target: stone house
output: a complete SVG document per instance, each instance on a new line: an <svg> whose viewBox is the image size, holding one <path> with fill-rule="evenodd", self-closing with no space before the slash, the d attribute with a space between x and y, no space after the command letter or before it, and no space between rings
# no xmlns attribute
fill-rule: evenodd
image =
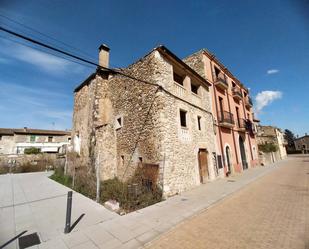
<svg viewBox="0 0 309 249"><path fill-rule="evenodd" d="M99 49L99 68L74 90L73 138L73 148L80 156L88 167L96 168L102 180L109 179L116 177L124 181L132 177L138 167L151 168L156 171L157 179L151 179L152 184L157 184L161 186L165 195L173 195L216 178L216 155L215 140L210 95L210 83L198 74L164 46L158 46L142 58L126 68L118 69L109 69L109 48L102 44Z"/></svg>
<svg viewBox="0 0 309 249"><path fill-rule="evenodd" d="M301 151L306 154L309 153L309 135L307 135L307 132L305 135L301 137L297 137L294 141L295 146L296 150Z"/></svg>
<svg viewBox="0 0 309 249"><path fill-rule="evenodd" d="M275 162L276 161L281 160L287 157L286 147L287 143L284 137L284 132L282 132L279 128L272 126L265 126L259 125L257 128L258 131L257 136L257 141L259 145L262 144L271 143L277 146L278 147L278 151L277 152L273 152L271 156L272 158L271 162Z"/></svg>
<svg viewBox="0 0 309 249"><path fill-rule="evenodd" d="M21 129L0 128L0 154L24 154L24 150L31 147L40 148L41 152L50 153L56 153L60 150L63 145L69 145L71 138L71 132L67 131L50 130L34 129L25 127Z"/></svg>
<svg viewBox="0 0 309 249"><path fill-rule="evenodd" d="M219 170L219 175L224 176L245 170L258 164L258 149L256 139L256 129L254 120L253 105L252 101L249 95L249 90L212 54L205 49L203 49L185 58L184 61L190 66L211 84L210 90L212 101L212 110L215 121L216 141L216 152L218 156Z"/></svg>

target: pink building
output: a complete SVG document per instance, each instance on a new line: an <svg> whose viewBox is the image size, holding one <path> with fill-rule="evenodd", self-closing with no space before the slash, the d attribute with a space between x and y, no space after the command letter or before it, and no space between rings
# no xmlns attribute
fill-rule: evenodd
<svg viewBox="0 0 309 249"><path fill-rule="evenodd" d="M231 173L240 172L250 167L254 167L258 162L258 156L257 145L255 136L256 130L253 120L254 116L252 108L253 104L249 96L249 90L235 77L232 74L214 55L203 49L183 60L212 84L211 90L212 102L212 109L215 120L217 145L218 171L218 175L227 175Z"/></svg>

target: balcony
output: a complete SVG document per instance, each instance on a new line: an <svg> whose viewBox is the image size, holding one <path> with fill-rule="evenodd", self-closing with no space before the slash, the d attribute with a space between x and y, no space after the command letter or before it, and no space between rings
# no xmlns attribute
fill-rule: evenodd
<svg viewBox="0 0 309 249"><path fill-rule="evenodd" d="M215 86L221 89L221 90L225 90L228 89L228 84L226 80L223 75L219 75L218 77L217 75L215 82Z"/></svg>
<svg viewBox="0 0 309 249"><path fill-rule="evenodd" d="M237 100L238 101L242 99L243 97L241 91L238 87L234 87L232 90L232 92L234 100Z"/></svg>
<svg viewBox="0 0 309 249"><path fill-rule="evenodd" d="M252 99L248 96L245 100L245 104L246 108L250 109L253 105Z"/></svg>
<svg viewBox="0 0 309 249"><path fill-rule="evenodd" d="M219 113L219 122L220 126L227 127L225 128L230 128L234 127L235 123L234 118L232 113L225 111L221 111L223 112Z"/></svg>
<svg viewBox="0 0 309 249"><path fill-rule="evenodd" d="M173 89L173 93L177 96L181 98L184 98L186 93L186 89L183 86L176 82L174 82Z"/></svg>
<svg viewBox="0 0 309 249"><path fill-rule="evenodd" d="M245 132L247 127L246 120L242 118L239 118L238 121L238 130L244 132Z"/></svg>

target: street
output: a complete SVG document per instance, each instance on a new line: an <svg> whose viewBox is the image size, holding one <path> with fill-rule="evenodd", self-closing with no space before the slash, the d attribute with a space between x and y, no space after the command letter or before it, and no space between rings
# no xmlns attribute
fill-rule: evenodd
<svg viewBox="0 0 309 249"><path fill-rule="evenodd" d="M309 248L309 156L301 155L292 156L292 160L285 161L283 166L260 179L192 218L182 223L150 244L149 248L155 249L162 248L227 248L231 249L242 248L276 248L299 249Z"/></svg>

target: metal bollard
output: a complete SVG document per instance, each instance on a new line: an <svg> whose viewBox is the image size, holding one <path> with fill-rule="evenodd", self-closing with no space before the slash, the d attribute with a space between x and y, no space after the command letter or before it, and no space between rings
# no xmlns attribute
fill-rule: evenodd
<svg viewBox="0 0 309 249"><path fill-rule="evenodd" d="M73 192L71 191L69 191L67 197L67 202L66 217L64 233L67 234L65 233L70 233L71 223L71 218L72 202L72 196Z"/></svg>

